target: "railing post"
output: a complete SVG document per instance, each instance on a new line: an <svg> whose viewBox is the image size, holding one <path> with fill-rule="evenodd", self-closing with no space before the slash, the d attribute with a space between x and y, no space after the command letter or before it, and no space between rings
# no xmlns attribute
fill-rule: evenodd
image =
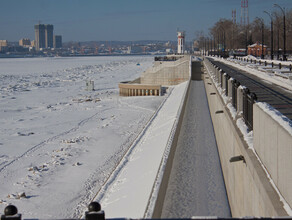
<svg viewBox="0 0 292 220"><path fill-rule="evenodd" d="M257 97L255 93L250 93L249 89L247 88L244 89L243 100L243 116L245 123L251 132L252 129L253 131L253 105L255 101L256 99L257 101Z"/></svg>
<svg viewBox="0 0 292 220"><path fill-rule="evenodd" d="M237 90L240 85L240 83L238 81L234 80L233 79L232 86L232 103L233 107L237 110Z"/></svg>
<svg viewBox="0 0 292 220"><path fill-rule="evenodd" d="M226 73L225 82L225 95L228 96L228 81L230 78L231 77L227 74Z"/></svg>
<svg viewBox="0 0 292 220"><path fill-rule="evenodd" d="M279 63L279 69L283 68L282 67L281 63Z"/></svg>
<svg viewBox="0 0 292 220"><path fill-rule="evenodd" d="M224 71L222 70L220 70L219 80L220 82L219 81L221 88L223 88L223 77Z"/></svg>
<svg viewBox="0 0 292 220"><path fill-rule="evenodd" d="M18 210L17 210L16 206L12 205L8 205L4 210L4 214L3 216L2 214L0 219L3 220L21 220L21 214L18 214Z"/></svg>
<svg viewBox="0 0 292 220"><path fill-rule="evenodd" d="M247 95L249 94L249 90L248 88L244 88L243 91L243 118L247 126L248 112L248 102Z"/></svg>
<svg viewBox="0 0 292 220"><path fill-rule="evenodd" d="M97 202L91 202L88 207L88 211L85 212L85 220L105 220L105 215L103 210L101 210L101 207L99 203Z"/></svg>

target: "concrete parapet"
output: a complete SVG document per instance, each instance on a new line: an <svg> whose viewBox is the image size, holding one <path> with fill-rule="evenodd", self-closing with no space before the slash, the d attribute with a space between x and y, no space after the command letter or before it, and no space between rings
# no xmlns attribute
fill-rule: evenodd
<svg viewBox="0 0 292 220"><path fill-rule="evenodd" d="M252 149L250 149L236 123L241 119L236 118L234 120L228 107L224 102L220 93L211 81L212 77L206 77L205 82L210 111L214 129L223 172L230 206L233 217L254 216L268 217L275 216L287 216L288 214L284 208L280 197L276 190L271 183L265 170ZM286 173L290 170L286 168L280 171L285 175L285 172L290 181L283 179L282 184L286 184L285 188L290 190L291 187L287 187L287 184L291 184L291 175ZM231 162L230 159L235 157L243 158L243 160L235 162ZM282 163L291 168L290 160L283 161ZM229 85L225 84L227 80L223 80L223 89ZM291 149L291 139L288 143L290 151ZM240 93L242 92L242 87L236 91ZM291 151L286 153L291 156ZM226 73L223 78L227 78ZM282 160L287 159L282 156ZM284 152L279 153L284 155Z"/></svg>
<svg viewBox="0 0 292 220"><path fill-rule="evenodd" d="M264 165L270 173L271 177L278 188L280 192L287 202L291 208L292 206L292 174L291 170L292 166L292 127L288 124L289 119L284 120L277 111L272 109L268 104L262 103L258 103L253 106L254 115L253 116L254 147L254 148ZM286 128L282 125L287 124ZM277 120L274 118L278 116Z"/></svg>
<svg viewBox="0 0 292 220"><path fill-rule="evenodd" d="M161 218L161 216L162 210L167 188L173 162L174 157L176 150L177 145L180 131L180 127L181 128L185 110L187 99L189 95L190 85L190 79L187 85L186 90L182 100L181 108L178 115L176 127L174 127L173 136L171 143L171 146L168 157L163 174L163 175L159 189L154 209L151 217L154 218Z"/></svg>

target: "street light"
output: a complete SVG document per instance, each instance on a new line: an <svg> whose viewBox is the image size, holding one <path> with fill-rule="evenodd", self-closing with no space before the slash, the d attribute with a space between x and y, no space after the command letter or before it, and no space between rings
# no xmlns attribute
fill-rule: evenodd
<svg viewBox="0 0 292 220"><path fill-rule="evenodd" d="M274 7L277 7L282 11L283 15L283 45L284 43L283 47L284 51L283 56L283 61L286 61L287 60L286 55L286 32L285 17L285 7L284 9L280 6L278 4L274 4Z"/></svg>
<svg viewBox="0 0 292 220"><path fill-rule="evenodd" d="M226 48L225 41L225 30L221 25L220 27L223 31L223 46L222 44L223 50L223 56L224 58L225 50L225 46Z"/></svg>
<svg viewBox="0 0 292 220"><path fill-rule="evenodd" d="M262 18L257 17L255 17L261 21L262 29L262 48L261 59L264 59L264 22Z"/></svg>
<svg viewBox="0 0 292 220"><path fill-rule="evenodd" d="M269 12L265 11L263 12L267 14L268 14L271 20L271 59L272 61L274 57L273 44L273 20L272 16Z"/></svg>

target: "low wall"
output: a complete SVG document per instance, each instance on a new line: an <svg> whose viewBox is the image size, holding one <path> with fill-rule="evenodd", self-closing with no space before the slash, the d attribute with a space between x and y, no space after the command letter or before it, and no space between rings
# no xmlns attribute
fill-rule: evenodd
<svg viewBox="0 0 292 220"><path fill-rule="evenodd" d="M292 207L292 170L291 172L292 164L292 128L289 124L288 119L281 117L281 114L266 104L262 103L258 103L253 106L254 116L253 122L254 142L254 148L263 163L269 172L275 184L278 188L280 192L285 199L288 204Z"/></svg>
<svg viewBox="0 0 292 220"><path fill-rule="evenodd" d="M168 157L163 175L156 201L154 210L152 214L151 218L161 218L161 215L164 201L168 184L169 179L173 162L174 157L176 150L176 148L181 127L185 110L187 99L189 95L190 86L190 82L189 80L187 87L186 93L184 97L183 98L183 103L180 111L173 138L171 145L170 151Z"/></svg>
<svg viewBox="0 0 292 220"><path fill-rule="evenodd" d="M233 119L228 107L229 101L228 99L224 101L221 95L225 90L218 91L212 78L215 78L215 72L211 74L205 76L205 85L212 119L219 153L230 206L233 217L252 216L260 216L264 217L277 216L286 216L288 215L284 208L280 198L274 187L272 185L261 163L257 158L253 150L249 148L244 139L244 137L236 124L239 116ZM236 156L243 156L244 160L230 163L230 159Z"/></svg>
<svg viewBox="0 0 292 220"><path fill-rule="evenodd" d="M143 84L127 83L119 83L119 90L120 96L160 96L161 94L161 86L159 85L147 85Z"/></svg>
<svg viewBox="0 0 292 220"><path fill-rule="evenodd" d="M145 84L166 85L176 85L186 81L189 79L189 68L190 56L185 56L176 61L164 61L160 62L160 61L156 62L155 66L146 70L141 76L141 84Z"/></svg>

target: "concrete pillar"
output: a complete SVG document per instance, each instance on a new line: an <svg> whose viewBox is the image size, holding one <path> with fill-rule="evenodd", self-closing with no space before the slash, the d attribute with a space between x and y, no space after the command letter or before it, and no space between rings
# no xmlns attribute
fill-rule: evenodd
<svg viewBox="0 0 292 220"><path fill-rule="evenodd" d="M222 81L223 79L222 86L223 84L222 89L225 90L226 90L226 79L227 75L225 74L223 74L223 76Z"/></svg>
<svg viewBox="0 0 292 220"><path fill-rule="evenodd" d="M222 80L221 75L223 74L223 70L220 70L219 72L218 79L218 83L221 85L222 84Z"/></svg>
<svg viewBox="0 0 292 220"><path fill-rule="evenodd" d="M143 88L142 90L142 96L146 95L145 94L145 90Z"/></svg>
<svg viewBox="0 0 292 220"><path fill-rule="evenodd" d="M220 71L221 71L219 67L217 67L216 74L216 80L217 84L219 81L219 77Z"/></svg>
<svg viewBox="0 0 292 220"><path fill-rule="evenodd" d="M241 86L239 86L237 90L237 114L243 111L243 87Z"/></svg>
<svg viewBox="0 0 292 220"><path fill-rule="evenodd" d="M232 89L233 83L232 85L233 78L230 78L228 81L228 97L232 98Z"/></svg>

